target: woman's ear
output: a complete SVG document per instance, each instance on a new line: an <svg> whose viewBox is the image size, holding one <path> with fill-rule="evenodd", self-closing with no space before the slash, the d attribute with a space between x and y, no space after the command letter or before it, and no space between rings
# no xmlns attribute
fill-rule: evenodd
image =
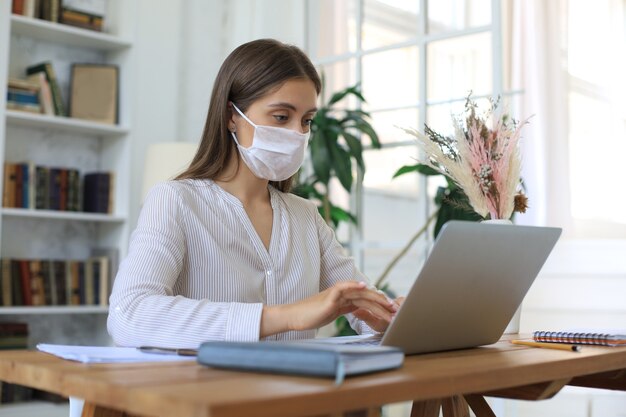
<svg viewBox="0 0 626 417"><path fill-rule="evenodd" d="M236 131L236 122L235 117L238 116L235 111L233 107L233 105L231 101L229 101L227 106L229 114L228 126L227 127L229 131L235 133Z"/></svg>

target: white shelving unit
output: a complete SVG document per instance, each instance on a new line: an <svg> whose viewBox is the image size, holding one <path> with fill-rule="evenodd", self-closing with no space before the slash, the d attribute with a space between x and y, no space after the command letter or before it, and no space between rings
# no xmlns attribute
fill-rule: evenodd
<svg viewBox="0 0 626 417"><path fill-rule="evenodd" d="M134 23L136 3L131 0L108 0L105 27L102 33L11 14L11 0L0 2L0 157L3 162L32 162L38 165L67 167L77 169L83 174L92 171L113 171L115 176L114 210L112 215L89 213L12 208L0 208L0 255L4 258L29 259L86 259L94 248L116 248L120 259L126 254L128 235L130 159L132 134L131 111ZM119 121L117 126L70 118L27 113L6 109L6 90L9 77L25 78L25 67L45 61L51 61L57 76L63 100L67 107L69 94L70 68L73 63L103 63L117 65L119 69ZM29 323L29 344L32 348L37 342L91 344L103 344L110 343L105 327L107 308L102 306L24 306L0 307L0 321L25 321ZM3 179L0 183L0 192L4 183Z"/></svg>
<svg viewBox="0 0 626 417"><path fill-rule="evenodd" d="M28 307L24 306L20 307L5 307L0 310L0 316L7 316L19 314L46 315L83 314L100 314L109 312L107 306L96 306L86 305L84 306L36 306Z"/></svg>
<svg viewBox="0 0 626 417"><path fill-rule="evenodd" d="M112 215L0 207L0 256L4 258L29 259L86 259L95 248L117 248L120 260L127 251L131 167L130 162L132 127L130 111L133 67L132 41L134 32L133 21L137 2L133 0L109 0L103 33L96 32L11 14L11 0L0 1L0 159L4 162L32 162L37 165L77 168L82 174L92 171L113 171L115 176L114 209ZM6 110L6 90L9 77L25 78L25 67L45 61L51 61L57 76L65 105L69 96L70 69L72 63L100 63L113 64L119 66L119 122L115 126L83 120ZM112 343L106 331L107 306L0 306L0 321L28 322L29 328L29 345L32 349L39 342L93 345L104 345ZM67 415L67 405L42 402L0 405L0 415ZM0 193L4 184L2 177Z"/></svg>
<svg viewBox="0 0 626 417"><path fill-rule="evenodd" d="M6 121L7 125L55 129L55 130L89 135L99 135L104 138L113 138L125 136L131 131L128 128L87 121L84 120L28 113L11 110L6 110Z"/></svg>
<svg viewBox="0 0 626 417"><path fill-rule="evenodd" d="M2 208L1 213L3 217L15 217L49 219L53 219L73 221L99 222L106 223L123 223L127 220L125 216L110 215L93 213L70 212L47 210L22 209L20 208Z"/></svg>

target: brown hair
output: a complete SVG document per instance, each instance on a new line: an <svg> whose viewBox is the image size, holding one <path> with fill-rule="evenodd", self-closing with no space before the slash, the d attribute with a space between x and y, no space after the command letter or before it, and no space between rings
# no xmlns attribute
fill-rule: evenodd
<svg viewBox="0 0 626 417"><path fill-rule="evenodd" d="M296 46L288 45L273 39L262 39L249 42L238 47L223 62L214 83L207 116L199 148L189 167L175 179L216 179L223 171L236 149L236 145L228 130L228 123L232 113L227 103L232 102L244 113L252 103L290 79L307 78L313 82L319 95L321 88L321 81L313 65L307 56ZM277 182L269 181L272 185L281 191L286 192L290 191L294 176L286 180Z"/></svg>

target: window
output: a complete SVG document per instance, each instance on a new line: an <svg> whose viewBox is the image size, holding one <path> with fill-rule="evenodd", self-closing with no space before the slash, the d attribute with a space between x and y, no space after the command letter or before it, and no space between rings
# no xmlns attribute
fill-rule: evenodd
<svg viewBox="0 0 626 417"><path fill-rule="evenodd" d="M383 150L365 150L366 171L361 189L357 189L350 201L352 210L357 212L360 222L350 235L350 245L360 267L372 280L376 280L385 266L425 222L432 209L432 200L438 183L411 173L393 180L392 174L403 165L414 164L417 150L411 138L395 126L423 129L424 121L443 133L449 133L451 113L461 110L469 90L479 102L493 95L511 95L511 91L503 91L500 47L500 0L308 0L308 53L326 78L324 98L345 87L360 82L367 102L362 108L371 114L373 123L383 143ZM405 294L417 274L427 245L421 240L390 274L391 289Z"/></svg>

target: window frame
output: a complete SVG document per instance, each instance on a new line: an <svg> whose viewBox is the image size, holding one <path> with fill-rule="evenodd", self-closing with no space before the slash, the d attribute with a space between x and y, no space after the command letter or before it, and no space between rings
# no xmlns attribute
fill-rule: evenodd
<svg viewBox="0 0 626 417"><path fill-rule="evenodd" d="M491 0L491 24L458 30L443 31L432 34L427 34L428 20L428 0L419 0L419 12L417 16L417 36L400 42L366 50L362 48L365 0L356 0L356 17L357 31L356 47L354 51L322 57L317 57L311 41L316 35L313 31L320 28L312 26L310 20L311 11L315 5L312 0L306 0L305 12L305 43L307 52L317 67L355 60L355 82L361 83L362 79L363 58L369 55L401 48L418 46L418 99L415 104L392 107L373 107L367 110L374 116L377 112L407 109L417 110L419 123L422 127L427 120L427 113L430 106L445 104L457 103L465 100L465 96L454 97L443 100L427 100L428 72L428 62L427 51L428 45L434 42L489 32L491 36L492 74L492 88L491 95L471 96L476 99L491 97L508 97L522 94L522 91L504 91L504 63L502 49L503 41L502 18L502 0ZM356 213L359 223L351 226L347 244L358 267L364 270L364 252L371 248L380 248L380 244L373 241L368 242L363 239L363 219L364 190L362 173L358 169L358 177L350 196L350 208ZM424 176L419 176L418 215L423 225L430 216L431 197L428 193L428 179ZM384 143L383 148L410 146L412 140ZM370 150L372 146L364 145L364 151ZM399 244L396 248L400 249L403 245Z"/></svg>

